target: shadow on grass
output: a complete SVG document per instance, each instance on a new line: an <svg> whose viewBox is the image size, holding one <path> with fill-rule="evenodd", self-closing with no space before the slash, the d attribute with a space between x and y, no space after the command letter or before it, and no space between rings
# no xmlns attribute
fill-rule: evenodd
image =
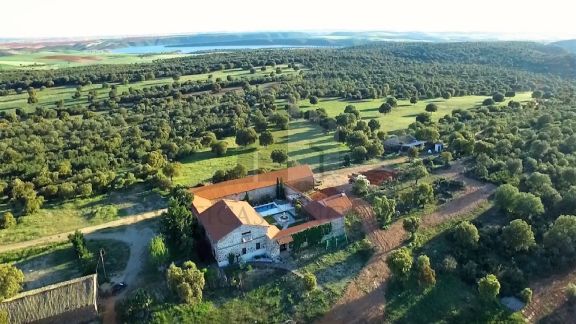
<svg viewBox="0 0 576 324"><path fill-rule="evenodd" d="M23 260L15 263L15 266L22 270L26 276L25 286L25 290L33 289L71 279L80 275L80 271L78 265L76 256L70 244L65 244L54 249Z"/></svg>
<svg viewBox="0 0 576 324"><path fill-rule="evenodd" d="M436 286L425 289L421 287L413 280L403 283L396 281L391 281L386 292L387 304L385 318L385 322L402 323L485 323L489 322L508 323L517 322L515 316L497 303L487 304L480 301L477 292L452 274L442 274L437 277Z"/></svg>
<svg viewBox="0 0 576 324"><path fill-rule="evenodd" d="M244 154L252 153L257 151L257 147L253 146L248 146L244 147L240 147L232 148L228 149L225 155L221 157L212 152L208 150L193 153L186 157L179 161L184 164L197 162L199 161L208 160L214 158L220 158L231 157Z"/></svg>
<svg viewBox="0 0 576 324"><path fill-rule="evenodd" d="M565 302L555 309L549 314L542 318L538 323L545 324L570 323L576 318L576 305Z"/></svg>

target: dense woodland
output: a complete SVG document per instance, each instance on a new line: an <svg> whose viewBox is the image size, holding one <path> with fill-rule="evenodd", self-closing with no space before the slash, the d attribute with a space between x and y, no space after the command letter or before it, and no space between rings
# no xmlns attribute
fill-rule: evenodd
<svg viewBox="0 0 576 324"><path fill-rule="evenodd" d="M174 162L205 148L211 148L215 155L225 154L226 148L221 139L235 135L237 145L245 146L254 143L264 133L264 142L270 141L268 128L286 129L290 119L305 118L335 133L334 140L349 144L352 153L342 163L358 162L384 154L381 141L386 134L375 121L360 121L358 112L351 106L337 118L328 118L323 110L301 113L297 103L301 99L334 96L350 99L387 98L388 106L381 108L382 113L395 108L396 99L409 98L414 102L422 98L448 97L472 94L491 96L497 101L518 91L534 90L543 98L571 95L569 81L565 77L574 71L574 58L559 49L528 43L384 44L338 49L256 50L196 56L159 61L152 64L118 65L101 65L53 70L3 72L0 76L0 90L5 95L27 91L31 110L0 111L0 189L9 196L15 211L31 214L46 200L62 200L125 187L142 180L167 188L178 167ZM34 107L41 87L76 86L75 98L86 97L88 103L83 105L66 105L56 101L53 108ZM182 75L205 73L229 68L271 71L263 76L241 81L233 78L178 82ZM115 85L172 76L173 83L118 93ZM489 107L479 112L463 112L442 122L442 131L453 131L443 126L454 119L471 120ZM82 92L82 86L99 83L108 91L108 96L99 96L96 91ZM423 128L418 137L436 138L435 130L418 123L413 128ZM284 74L279 64L286 64L298 73ZM424 113L416 119L426 124L427 119ZM277 99L284 99L287 105L277 106ZM473 142L470 133L461 135ZM225 91L228 87L240 91Z"/></svg>
<svg viewBox="0 0 576 324"><path fill-rule="evenodd" d="M402 191L387 185L375 189L358 182L353 189L370 202L380 223L386 227L393 219L410 215L414 210L450 199L453 192L463 189L463 183L438 178L434 183L417 182L437 167L447 167L454 158L465 162L468 176L499 185L494 195L494 207L488 215L455 225L430 245L418 245L418 217L404 217L403 226L411 235L412 244L391 253L387 261L396 279L405 280L415 268L419 283L436 284L434 269L457 276L470 285L478 285L479 294L493 297L496 285L503 295L529 299L526 288L531 281L576 265L576 128L575 57L558 48L531 43L498 43L443 44L387 43L336 49L296 49L238 51L158 61L152 64L120 65L101 65L53 70L3 72L0 76L0 95L28 94L28 106L11 111L0 111L0 194L17 216L36 212L45 201L64 201L125 188L142 181L168 190L182 160L202 150L215 157L226 155L228 137L244 148L258 142L265 146L274 142L273 129L287 129L293 119L318 125L337 142L345 143L350 151L341 161L343 166L385 156L383 141L388 135L376 119L365 120L353 104L333 118L322 107L301 111L298 103L304 99L315 105L320 98L335 97L350 100L385 98L378 111L384 115L397 108L400 98L413 103L423 99L478 95L487 97L480 107L457 110L435 122L429 113L439 109L431 102L404 132L427 142L442 141L448 149L437 158L419 160L417 149L407 152L412 161L403 172ZM164 237L155 242L157 266L168 260L163 238L173 250L188 253L195 245L191 236L201 236L188 208L192 198L184 187L176 187L161 226ZM176 288L176 282L189 280L189 290L202 291L203 277L194 264L184 263L182 268L171 266L167 272L170 285L189 304L198 303L199 296ZM73 97L84 104L57 102L51 107L35 107L42 89L61 86L78 89ZM180 81L182 76L236 68L248 71L255 76L246 81L230 76L196 81ZM241 165L218 172L211 178L215 182L240 177L252 171ZM168 84L133 88L119 93L118 86L158 78L170 78ZM70 238L80 259L91 259L81 236L74 235ZM12 227L18 222L11 213L5 213L0 228ZM515 93L531 90L533 101L514 101ZM281 164L289 158L281 149L273 152L272 160ZM94 83L102 87L108 95L81 89ZM195 248L210 251L196 242ZM331 303L302 302L307 305ZM182 225L175 220L190 220Z"/></svg>

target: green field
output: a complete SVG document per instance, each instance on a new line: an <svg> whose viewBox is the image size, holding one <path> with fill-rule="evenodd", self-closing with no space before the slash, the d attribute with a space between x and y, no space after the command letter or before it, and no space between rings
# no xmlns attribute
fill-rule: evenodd
<svg viewBox="0 0 576 324"><path fill-rule="evenodd" d="M389 131L407 128L414 121L417 114L425 112L425 108L428 103L435 103L438 107L438 111L431 114L433 119L437 120L456 109L469 109L481 105L482 101L488 97L485 96L464 96L460 97L453 97L447 100L440 98L422 100L413 105L407 100L398 100L398 106L392 109L391 113L385 114L379 113L378 109L385 99L378 99L355 101L347 101L334 98L322 98L317 105L311 105L308 100L304 100L300 101L300 106L303 110L320 108L324 108L329 116L333 117L344 112L346 105L353 105L360 111L362 120L377 119L380 121L382 130ZM526 101L531 99L531 92L518 93L512 99L516 101ZM507 104L508 100L500 104Z"/></svg>
<svg viewBox="0 0 576 324"><path fill-rule="evenodd" d="M91 85L82 87L80 99L73 99L72 97L76 91L76 87L59 87L47 88L43 90L37 89L38 104L27 104L28 93L24 90L22 94L14 94L6 96L0 96L0 110L9 111L18 108L28 111L32 111L36 107L55 108L55 101L64 100L64 106L84 105L88 105L87 96L90 90L96 90L100 99L108 98L109 89L104 89L101 84L93 84ZM218 78L225 80L229 74L235 78L248 80L270 74L274 69L268 68L265 72L258 69L255 74L250 74L250 71L244 70L238 68L202 74L198 74L181 76L179 82L194 81L209 81L211 76L214 81ZM118 94L128 92L129 88L140 89L147 87L171 84L175 81L171 78L156 78L158 79L136 82L127 85L117 84L117 90ZM284 74L293 74L297 72L292 69L288 69L286 65L277 65L282 68Z"/></svg>
<svg viewBox="0 0 576 324"><path fill-rule="evenodd" d="M281 166L271 161L270 154L274 149L282 149L288 151L289 159L302 164L309 164L315 172L339 168L343 160L343 156L348 153L348 147L344 144L334 141L332 133L326 134L322 128L305 120L294 120L290 122L288 130L273 130L275 143L267 147L261 147L257 143L246 148L238 147L234 142L234 138L228 138L229 146L227 156L217 157L208 150L196 153L189 158L183 161L184 167L182 174L174 180L178 184L194 185L210 179L216 170L229 169L239 163L246 166L248 170L255 170L259 168L280 168ZM440 107L437 112L433 113L433 119L437 120L457 108L466 109L472 108L480 104L487 97L479 96L453 97L449 100L439 99L424 100L412 105L400 99L398 107L393 109L390 114L382 114L377 111L384 99L365 101L346 101L334 99L321 100L315 107L324 107L330 116L335 116L343 112L346 105L352 104L356 106L360 112L362 119L378 118L382 125L381 129L387 132L391 132L406 128L415 121L415 117L418 113L423 112L427 103L434 102ZM519 101L529 100L531 93L526 92L517 94L514 100ZM299 102L303 110L312 109L311 105L306 101Z"/></svg>
<svg viewBox="0 0 576 324"><path fill-rule="evenodd" d="M179 54L175 53L165 54L138 55L128 54L114 54L104 51L77 51L69 50L67 51L59 51L55 52L49 51L23 51L12 54L8 54L0 55L0 70L17 69L51 69L80 66L91 64L119 64L148 63L158 59L164 59L187 56L189 54Z"/></svg>
<svg viewBox="0 0 576 324"><path fill-rule="evenodd" d="M234 142L234 138L227 138L229 148L226 156L218 157L208 150L196 153L189 158L183 161L184 169L181 175L175 179L175 183L194 185L199 182L210 179L216 170L233 168L237 163L246 166L248 170L255 170L259 168L277 168L286 167L271 161L270 154L274 149L282 149L288 152L290 160L297 161L302 164L309 164L314 169L318 171L321 165L326 169L339 166L342 160L342 155L349 151L345 144L334 142L332 134L325 134L323 129L304 120L295 120L290 122L288 130L273 130L275 143L267 147L263 147L256 144L246 147L238 147Z"/></svg>
<svg viewBox="0 0 576 324"><path fill-rule="evenodd" d="M0 230L0 244L4 244L25 241L69 231L73 231L80 228L108 222L123 216L136 214L158 209L164 207L164 199L154 191L145 188L141 186L137 186L129 191L118 191L85 199L79 198L63 203L56 203L46 204L39 212L29 215L19 217L17 226L9 229ZM9 210L8 205L0 205L0 214Z"/></svg>

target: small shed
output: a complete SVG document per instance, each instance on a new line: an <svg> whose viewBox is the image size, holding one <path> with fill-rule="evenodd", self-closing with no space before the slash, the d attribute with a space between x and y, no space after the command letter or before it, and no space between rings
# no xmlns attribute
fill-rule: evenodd
<svg viewBox="0 0 576 324"><path fill-rule="evenodd" d="M414 147L421 149L425 147L426 141L419 141L414 137L410 135L394 135L384 141L384 146L385 150L390 151L398 151L396 152L406 151L411 148Z"/></svg>

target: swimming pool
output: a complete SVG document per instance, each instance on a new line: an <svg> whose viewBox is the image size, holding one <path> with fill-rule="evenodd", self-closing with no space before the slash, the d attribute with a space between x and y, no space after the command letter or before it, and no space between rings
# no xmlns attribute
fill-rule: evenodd
<svg viewBox="0 0 576 324"><path fill-rule="evenodd" d="M274 209L278 209L278 207L276 203L272 202L273 203L269 203L262 205L254 207L255 211L261 214ZM269 214L271 213L266 213Z"/></svg>
<svg viewBox="0 0 576 324"><path fill-rule="evenodd" d="M272 202L263 205L257 206L254 207L254 210L259 214L264 217L288 212L292 214L294 209L294 207L289 203L281 204L283 203L277 204L276 202Z"/></svg>

